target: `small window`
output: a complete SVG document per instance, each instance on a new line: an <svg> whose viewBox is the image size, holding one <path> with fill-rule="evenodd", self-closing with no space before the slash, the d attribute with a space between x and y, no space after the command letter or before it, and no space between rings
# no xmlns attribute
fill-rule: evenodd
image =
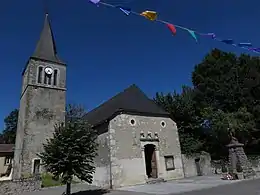
<svg viewBox="0 0 260 195"><path fill-rule="evenodd" d="M33 174L36 175L40 173L40 159L34 159L33 162Z"/></svg>
<svg viewBox="0 0 260 195"><path fill-rule="evenodd" d="M5 157L5 161L4 165L10 165L12 160L12 158L10 157Z"/></svg>
<svg viewBox="0 0 260 195"><path fill-rule="evenodd" d="M54 71L54 76L53 85L56 86L57 85L57 81L58 77L57 79L58 75L58 70L56 68Z"/></svg>
<svg viewBox="0 0 260 195"><path fill-rule="evenodd" d="M38 76L37 81L38 83L42 83L42 77L43 67L39 67L38 70Z"/></svg>
<svg viewBox="0 0 260 195"><path fill-rule="evenodd" d="M161 127L163 127L163 129L166 125L165 121L161 121Z"/></svg>
<svg viewBox="0 0 260 195"><path fill-rule="evenodd" d="M130 119L129 123L130 121L130 125L134 126L136 123L135 119Z"/></svg>
<svg viewBox="0 0 260 195"><path fill-rule="evenodd" d="M165 158L165 163L166 169L167 171L174 170L175 170L174 158L171 154L171 156L167 156L163 157Z"/></svg>
<svg viewBox="0 0 260 195"><path fill-rule="evenodd" d="M48 79L48 85L51 85L51 75L47 75Z"/></svg>

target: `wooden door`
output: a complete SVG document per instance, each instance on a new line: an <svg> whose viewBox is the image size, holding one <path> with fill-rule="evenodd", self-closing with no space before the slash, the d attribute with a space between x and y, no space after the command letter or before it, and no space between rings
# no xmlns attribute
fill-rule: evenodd
<svg viewBox="0 0 260 195"><path fill-rule="evenodd" d="M151 162L152 173L151 174L152 178L157 178L157 168L156 155L154 150L153 152Z"/></svg>

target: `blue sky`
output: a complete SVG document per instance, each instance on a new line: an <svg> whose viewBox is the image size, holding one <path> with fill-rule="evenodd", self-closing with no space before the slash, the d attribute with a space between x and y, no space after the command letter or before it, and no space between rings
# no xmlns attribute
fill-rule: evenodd
<svg viewBox="0 0 260 195"><path fill-rule="evenodd" d="M103 102L133 83L137 84L148 96L153 97L156 92L170 92L180 89L182 84L191 85L191 73L195 65L199 63L207 52L214 47L227 51L238 53L245 51L201 37L198 45L188 33L177 29L177 34L174 38L165 26L158 23L151 22L142 18L134 16L126 16L118 10L101 6L97 7L91 4L86 0L47 0L51 20L59 55L68 64L67 73L67 103L81 103L89 110ZM232 38L240 42L251 42L256 46L260 46L259 11L260 1L254 0L221 0L217 1L203 0L193 1L189 0L104 0L108 3L122 3L138 12L153 10L158 12L159 17L172 23L182 25L203 32L214 32L221 38ZM3 120L6 115L15 108L19 107L19 99L21 88L21 74L27 60L35 48L43 23L44 16L42 2L33 0L10 0L0 2L0 49L2 74L0 78L2 85L0 100L0 129L4 128Z"/></svg>

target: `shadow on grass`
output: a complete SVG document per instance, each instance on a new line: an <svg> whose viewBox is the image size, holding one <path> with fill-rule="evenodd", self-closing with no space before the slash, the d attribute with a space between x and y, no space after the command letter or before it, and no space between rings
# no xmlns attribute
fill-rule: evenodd
<svg viewBox="0 0 260 195"><path fill-rule="evenodd" d="M71 194L73 195L101 195L109 193L109 190L103 189L97 189L93 190L89 190L81 191L74 193Z"/></svg>

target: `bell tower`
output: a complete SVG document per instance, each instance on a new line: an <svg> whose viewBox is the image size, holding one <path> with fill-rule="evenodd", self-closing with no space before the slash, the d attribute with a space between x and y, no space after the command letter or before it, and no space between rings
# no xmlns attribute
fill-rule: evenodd
<svg viewBox="0 0 260 195"><path fill-rule="evenodd" d="M43 28L35 50L32 56L30 57L22 74L22 90L20 98L20 104L16 138L13 168L13 179L18 179L30 176L31 175L39 173L42 171L40 165L41 161L37 155L39 153L43 151L43 143L45 143L47 138L52 137L54 130L54 125L65 120L65 107L66 85L66 64L60 60L60 59L57 55L57 51L48 15L46 14Z"/></svg>

